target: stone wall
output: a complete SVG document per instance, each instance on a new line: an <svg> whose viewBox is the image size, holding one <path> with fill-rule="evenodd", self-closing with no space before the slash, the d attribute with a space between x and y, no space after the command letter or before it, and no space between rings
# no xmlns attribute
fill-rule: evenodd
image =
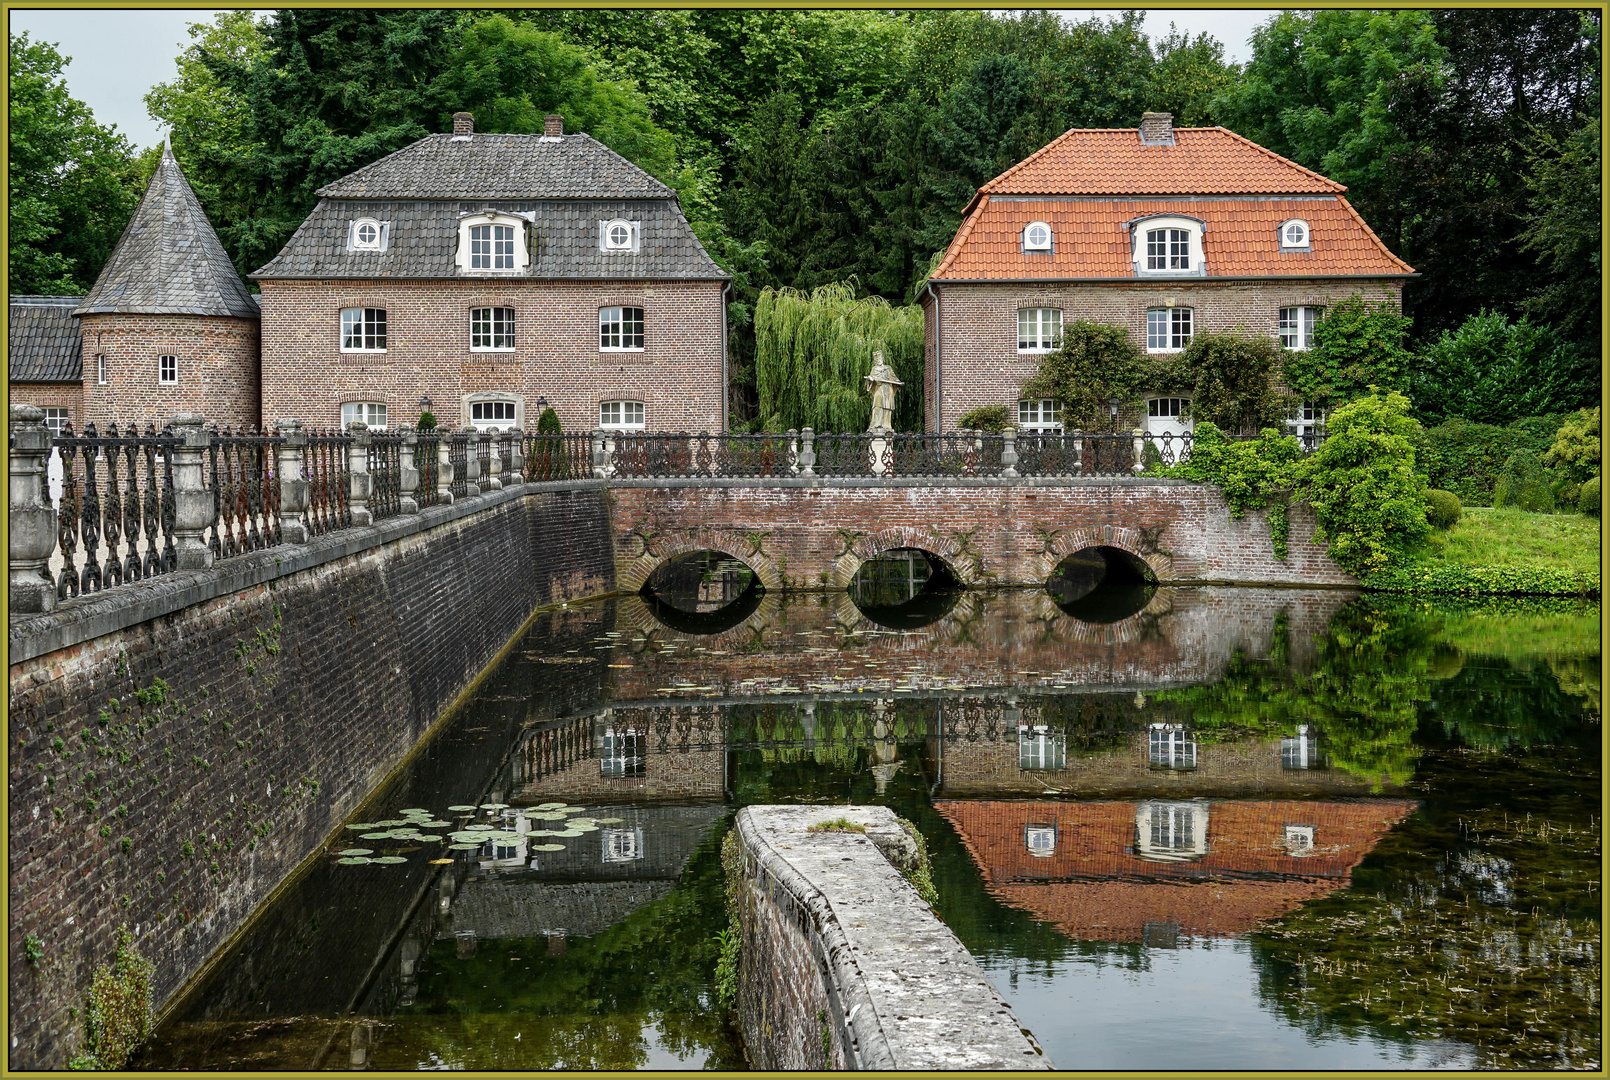
<svg viewBox="0 0 1610 1080"><path fill-rule="evenodd" d="M889 859L915 853L889 809L882 807L750 806L738 813L740 951L737 1006L739 1025L751 1061L757 1069L1039 1070L1052 1067L974 960ZM846 818L865 831L809 832L811 825Z"/></svg>
<svg viewBox="0 0 1610 1080"><path fill-rule="evenodd" d="M142 951L157 962L155 997L160 1008L248 919L256 908L406 756L438 718L540 606L607 592L613 587L604 496L584 488L503 493L420 514L418 530L377 547L353 529L302 548L283 548L229 562L261 561L264 581L197 602L181 602L220 570L173 574L11 624L12 642L60 639L75 616L106 620L108 605L176 600L167 613L56 648L10 666L10 977L12 1069L62 1067L76 1050L91 970L110 959L117 927L128 925ZM273 565L300 567L275 578ZM40 960L24 959L36 942Z"/></svg>

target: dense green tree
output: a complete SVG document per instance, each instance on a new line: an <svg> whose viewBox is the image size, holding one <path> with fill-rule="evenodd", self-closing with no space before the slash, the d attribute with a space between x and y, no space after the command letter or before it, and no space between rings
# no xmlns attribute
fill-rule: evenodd
<svg viewBox="0 0 1610 1080"><path fill-rule="evenodd" d="M81 293L90 288L128 222L150 170L142 170L135 150L115 128L97 124L88 106L70 96L61 71L68 60L49 42L34 42L25 34L9 36L9 288L12 293Z"/></svg>
<svg viewBox="0 0 1610 1080"><path fill-rule="evenodd" d="M1589 405L1598 398L1596 360L1549 327L1534 324L1525 318L1512 322L1502 313L1481 311L1454 330L1446 331L1420 351L1410 386L1417 413L1432 424L1455 416L1480 423L1505 424L1522 417L1564 412Z"/></svg>

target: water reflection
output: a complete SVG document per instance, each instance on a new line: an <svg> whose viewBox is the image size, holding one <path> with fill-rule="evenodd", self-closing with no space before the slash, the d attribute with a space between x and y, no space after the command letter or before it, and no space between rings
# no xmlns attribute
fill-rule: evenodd
<svg viewBox="0 0 1610 1080"><path fill-rule="evenodd" d="M1598 608L1400 604L1325 592L1155 588L1136 610L1107 622L1070 603L1040 591L935 593L909 565L901 603L861 608L851 595L773 595L687 573L691 606L638 597L545 615L462 713L354 815L354 822L392 821L407 806L497 833L450 850L408 837L363 842L401 863L349 866L335 860L345 834L271 905L167 1024L141 1064L148 1068L741 1068L746 1064L710 983L724 917L718 845L735 806L771 801L883 802L916 822L930 843L944 917L1059 1064L1146 1068L1593 1067L1598 1057ZM1155 1039L1130 1037L1136 1008L1181 1020ZM886 610L935 603L905 626L878 621ZM544 813L583 823L553 829Z"/></svg>

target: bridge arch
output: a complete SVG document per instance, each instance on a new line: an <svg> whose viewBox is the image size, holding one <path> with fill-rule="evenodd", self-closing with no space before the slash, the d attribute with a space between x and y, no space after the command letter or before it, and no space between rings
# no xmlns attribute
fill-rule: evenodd
<svg viewBox="0 0 1610 1080"><path fill-rule="evenodd" d="M1139 529L1106 525L1073 529L1060 533L1047 546L1041 557L1041 564L1038 576L1042 583L1048 581L1068 556L1089 548L1110 547L1118 549L1139 560L1148 567L1159 583L1174 580L1173 562L1167 553L1158 550L1154 544L1146 543Z"/></svg>
<svg viewBox="0 0 1610 1080"><path fill-rule="evenodd" d="M848 589L864 563L888 551L900 549L918 550L941 564L946 572L964 587L972 587L981 583L985 577L979 559L954 537L943 536L926 527L903 525L889 527L857 538L835 561L828 577L828 586L838 589Z"/></svg>
<svg viewBox="0 0 1610 1080"><path fill-rule="evenodd" d="M728 530L703 528L671 537L656 537L649 542L636 533L642 551L617 573L617 588L634 592L639 591L658 568L682 556L706 550L714 551L743 563L755 574L760 586L768 592L780 591L784 586L783 576L774 561L750 538Z"/></svg>

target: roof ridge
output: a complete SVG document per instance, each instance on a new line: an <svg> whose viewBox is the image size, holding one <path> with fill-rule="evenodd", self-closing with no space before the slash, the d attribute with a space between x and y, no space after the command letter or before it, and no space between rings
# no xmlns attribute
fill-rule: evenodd
<svg viewBox="0 0 1610 1080"><path fill-rule="evenodd" d="M1297 170L1330 186L1330 190L1339 193L1347 191L1347 186L1303 166L1223 126L1216 126L1211 128L1191 129L1177 129L1181 130L1210 130L1222 132L1267 156L1285 165Z"/></svg>
<svg viewBox="0 0 1610 1080"><path fill-rule="evenodd" d="M421 138L414 140L403 146L327 183L314 191L314 195L324 198L326 189L370 170L425 141L443 137L452 138L451 133L428 133Z"/></svg>
<svg viewBox="0 0 1610 1080"><path fill-rule="evenodd" d="M1412 266L1394 254L1344 196L1338 194L1337 201L1352 218L1362 227L1366 234L1379 248L1386 256L1407 273L1417 273Z"/></svg>

